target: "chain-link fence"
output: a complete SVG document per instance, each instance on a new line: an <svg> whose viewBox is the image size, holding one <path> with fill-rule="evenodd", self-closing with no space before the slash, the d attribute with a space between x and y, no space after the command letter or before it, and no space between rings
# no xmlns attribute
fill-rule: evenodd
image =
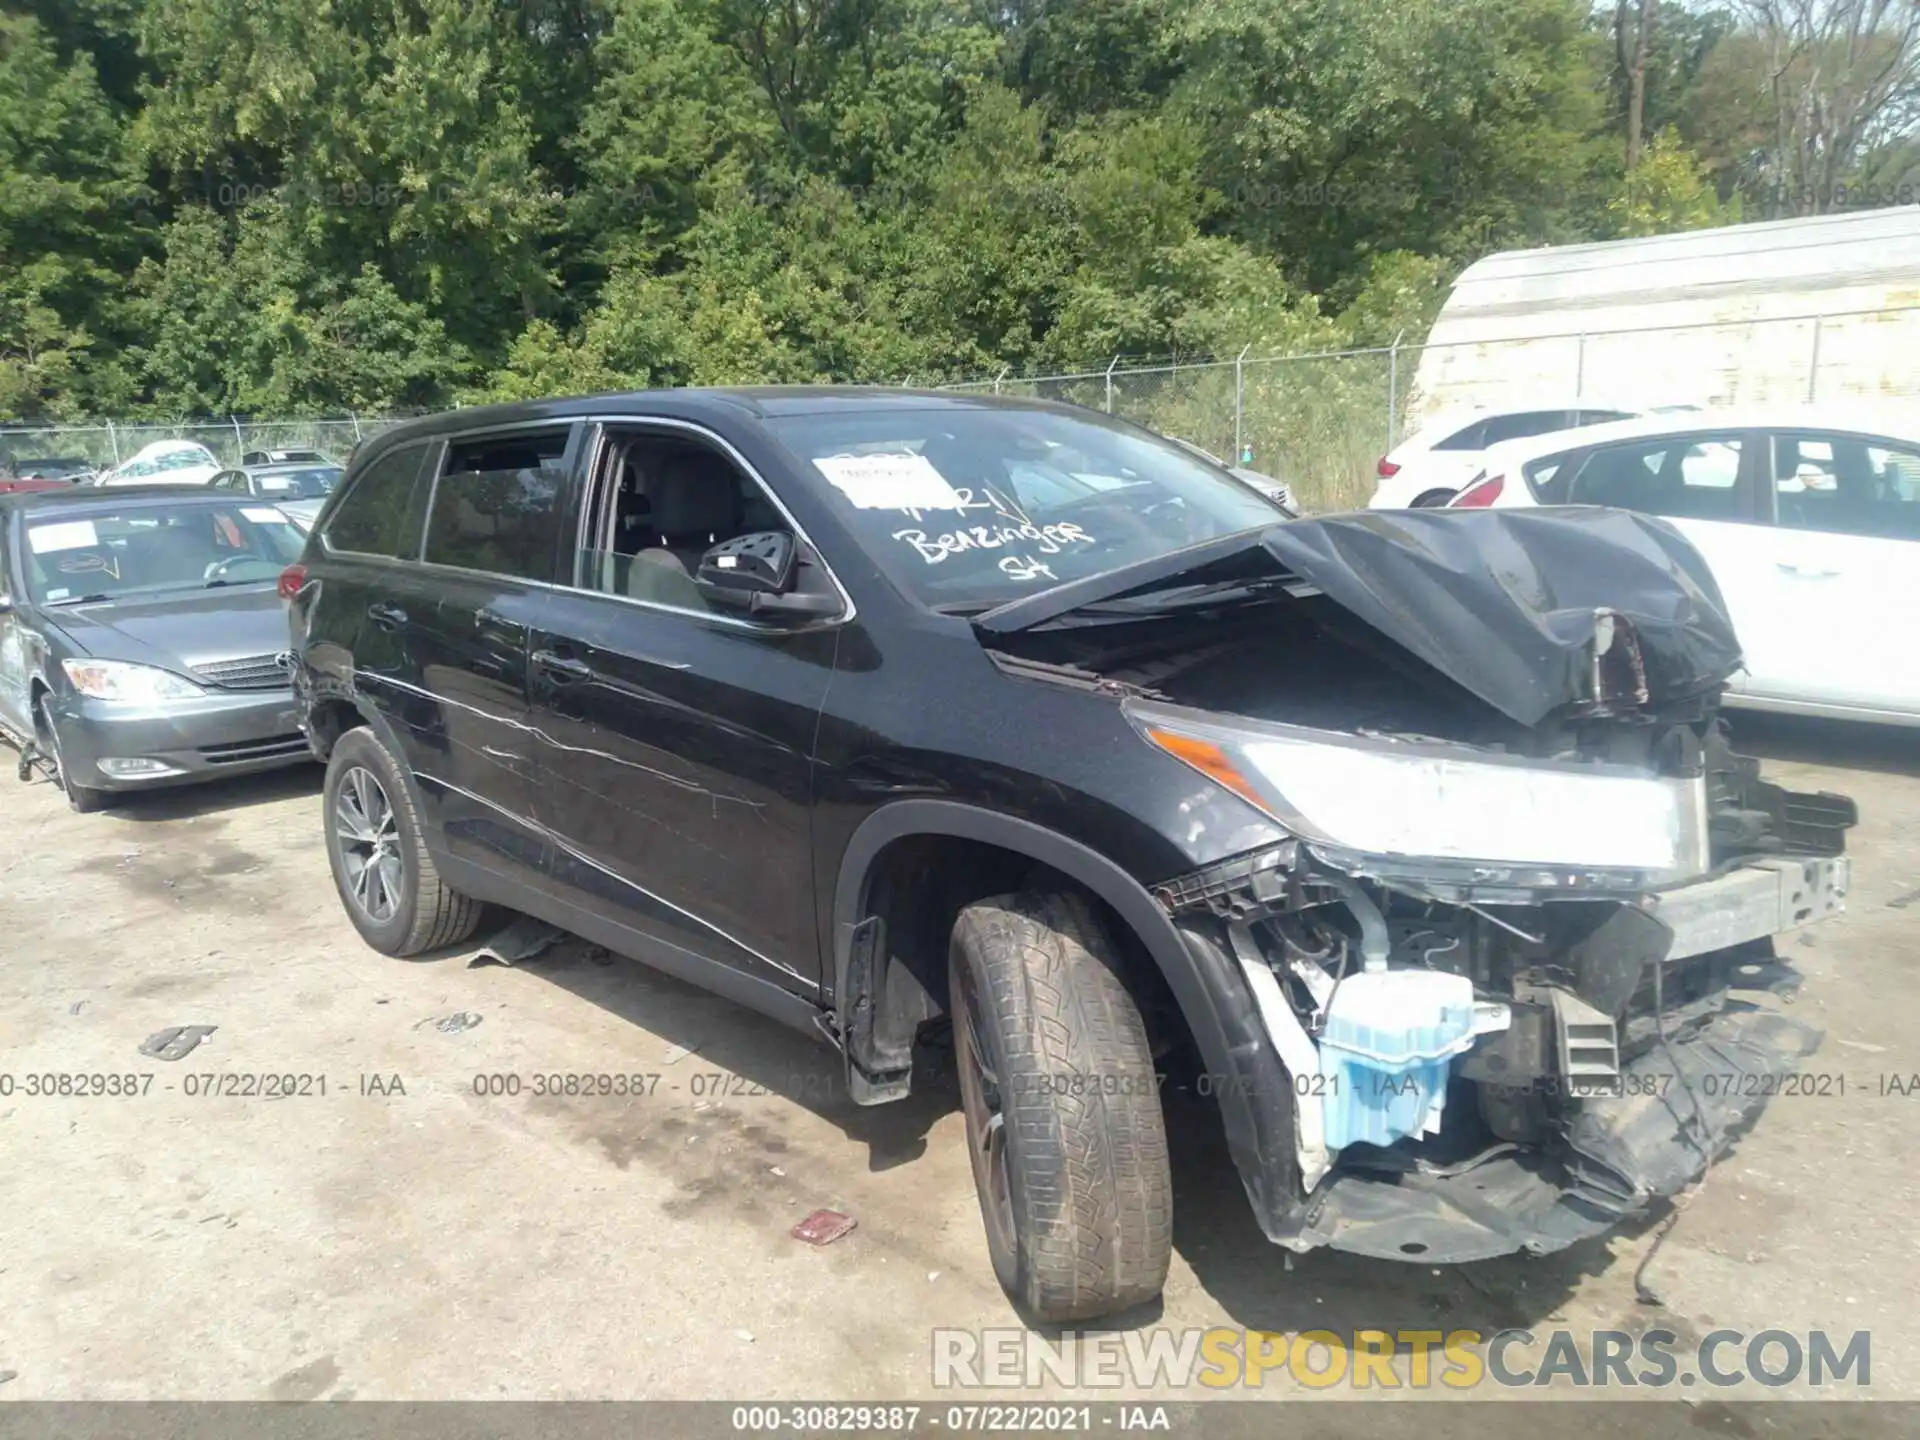
<svg viewBox="0 0 1920 1440"><path fill-rule="evenodd" d="M999 376L953 383L943 388L1058 400L1117 414L1288 481L1307 509L1327 510L1362 506L1372 491L1378 459L1434 414L1450 406L1587 402L1605 406L1772 404L1811 401L1920 401L1920 304L1584 331L1565 329L1561 311L1543 310L1473 323L1506 328L1483 338L1442 317L1440 341L1331 352L1133 363L1117 358L1105 369L1046 376ZM228 465L255 451L313 449L343 460L358 442L398 421L351 417L308 421L227 420L164 425L99 424L0 430L0 460L18 469L31 458L76 457L102 469L124 461L155 440L194 439Z"/></svg>
<svg viewBox="0 0 1920 1440"><path fill-rule="evenodd" d="M1373 489L1378 459L1434 414L1451 406L1588 402L1609 407L1762 405L1816 401L1912 401L1920 398L1920 305L1584 331L1553 329L1551 314L1536 315L1537 332L1342 351L1140 365L1117 359L1107 369L1066 375L971 380L945 388L1062 400L1117 414L1287 480L1308 509L1329 510L1363 505Z"/></svg>
<svg viewBox="0 0 1920 1440"><path fill-rule="evenodd" d="M1364 504L1377 458L1395 443L1411 381L1413 346L1361 350L1130 366L1118 360L1108 370L1066 375L962 382L942 388L1064 401L1117 414L1193 444L1230 463L1244 463L1287 480L1303 502L1318 510Z"/></svg>
<svg viewBox="0 0 1920 1440"><path fill-rule="evenodd" d="M229 420L166 424L118 424L113 422L49 427L0 427L0 461L16 473L30 471L35 460L58 459L82 460L101 471L129 460L155 441L186 440L205 445L222 465L240 465L247 454L287 450L313 450L342 462L361 440L399 422L394 419L349 418L296 421Z"/></svg>

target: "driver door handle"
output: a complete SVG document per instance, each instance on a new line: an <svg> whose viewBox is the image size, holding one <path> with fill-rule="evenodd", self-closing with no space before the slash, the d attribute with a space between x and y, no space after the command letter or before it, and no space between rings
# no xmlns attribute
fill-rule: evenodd
<svg viewBox="0 0 1920 1440"><path fill-rule="evenodd" d="M372 623L383 630L393 631L406 624L408 620L407 612L396 606L382 602L376 602L368 607L367 614Z"/></svg>
<svg viewBox="0 0 1920 1440"><path fill-rule="evenodd" d="M563 655L551 650L542 649L534 652L531 657L533 663L557 683L568 684L594 679L596 673L591 665L580 659Z"/></svg>
<svg viewBox="0 0 1920 1440"><path fill-rule="evenodd" d="M1777 569L1783 573L1806 579L1825 579L1838 577L1841 572L1836 569L1806 567L1790 562L1777 562Z"/></svg>

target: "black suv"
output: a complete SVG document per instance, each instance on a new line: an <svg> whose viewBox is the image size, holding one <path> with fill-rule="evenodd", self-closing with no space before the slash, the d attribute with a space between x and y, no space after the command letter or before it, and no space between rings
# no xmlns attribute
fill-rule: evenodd
<svg viewBox="0 0 1920 1440"><path fill-rule="evenodd" d="M1751 996L1792 983L1770 937L1840 908L1850 801L1782 792L1727 747L1715 706L1740 652L1701 558L1663 522L1602 509L1370 513L1295 521L1207 459L1131 425L1075 408L942 394L828 388L642 393L464 411L408 423L366 443L286 576L297 693L313 750L329 763L323 808L331 867L351 920L376 950L406 956L469 937L488 903L532 914L818 1035L842 1051L852 1097L869 1105L907 1094L921 1030L948 1021L991 1259L1004 1286L1038 1318L1096 1317L1154 1296L1169 1264L1172 1206L1160 1086L1171 1068L1215 1100L1255 1212L1275 1243L1437 1263L1567 1246L1684 1187L1819 1037Z"/></svg>

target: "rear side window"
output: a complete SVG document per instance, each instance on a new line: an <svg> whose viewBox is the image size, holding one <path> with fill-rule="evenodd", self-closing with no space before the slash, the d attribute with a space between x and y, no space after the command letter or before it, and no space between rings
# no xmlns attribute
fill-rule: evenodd
<svg viewBox="0 0 1920 1440"><path fill-rule="evenodd" d="M1485 422L1481 439L1481 449L1509 440L1549 433L1568 428L1572 420L1569 412L1562 410L1547 410L1491 417Z"/></svg>
<svg viewBox="0 0 1920 1440"><path fill-rule="evenodd" d="M1536 459L1523 466L1523 474L1534 495L1542 504L1555 504L1566 503L1572 472L1577 467L1568 463L1576 451Z"/></svg>
<svg viewBox="0 0 1920 1440"><path fill-rule="evenodd" d="M1733 521L1751 520L1748 504L1739 487L1742 441L1738 434L1722 435L1687 435L1596 448L1573 476L1570 499L1573 503L1611 506L1675 518Z"/></svg>
<svg viewBox="0 0 1920 1440"><path fill-rule="evenodd" d="M563 429L464 439L450 445L434 490L423 557L427 562L542 582L554 581L559 538L566 506L565 460L570 431Z"/></svg>
<svg viewBox="0 0 1920 1440"><path fill-rule="evenodd" d="M1433 449L1440 451L1475 451L1485 448L1483 437L1486 426L1485 420L1477 420L1466 427L1435 443Z"/></svg>
<svg viewBox="0 0 1920 1440"><path fill-rule="evenodd" d="M413 489L428 447L423 443L397 447L371 464L354 481L340 501L323 537L330 550L394 557L412 549L409 522Z"/></svg>

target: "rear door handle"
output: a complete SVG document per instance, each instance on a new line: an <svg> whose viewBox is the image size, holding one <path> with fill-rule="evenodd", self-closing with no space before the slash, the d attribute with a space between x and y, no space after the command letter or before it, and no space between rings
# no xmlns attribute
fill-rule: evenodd
<svg viewBox="0 0 1920 1440"><path fill-rule="evenodd" d="M380 629L394 631L408 622L407 613L399 607L381 602L368 606L367 614L370 620Z"/></svg>
<svg viewBox="0 0 1920 1440"><path fill-rule="evenodd" d="M1814 579L1837 578L1841 572L1835 569L1828 569L1804 567L1790 562L1777 562L1777 569L1784 573L1793 575L1799 578Z"/></svg>
<svg viewBox="0 0 1920 1440"><path fill-rule="evenodd" d="M573 683L592 679L596 675L593 667L585 661L545 649L533 652L532 659L533 663L558 683Z"/></svg>

